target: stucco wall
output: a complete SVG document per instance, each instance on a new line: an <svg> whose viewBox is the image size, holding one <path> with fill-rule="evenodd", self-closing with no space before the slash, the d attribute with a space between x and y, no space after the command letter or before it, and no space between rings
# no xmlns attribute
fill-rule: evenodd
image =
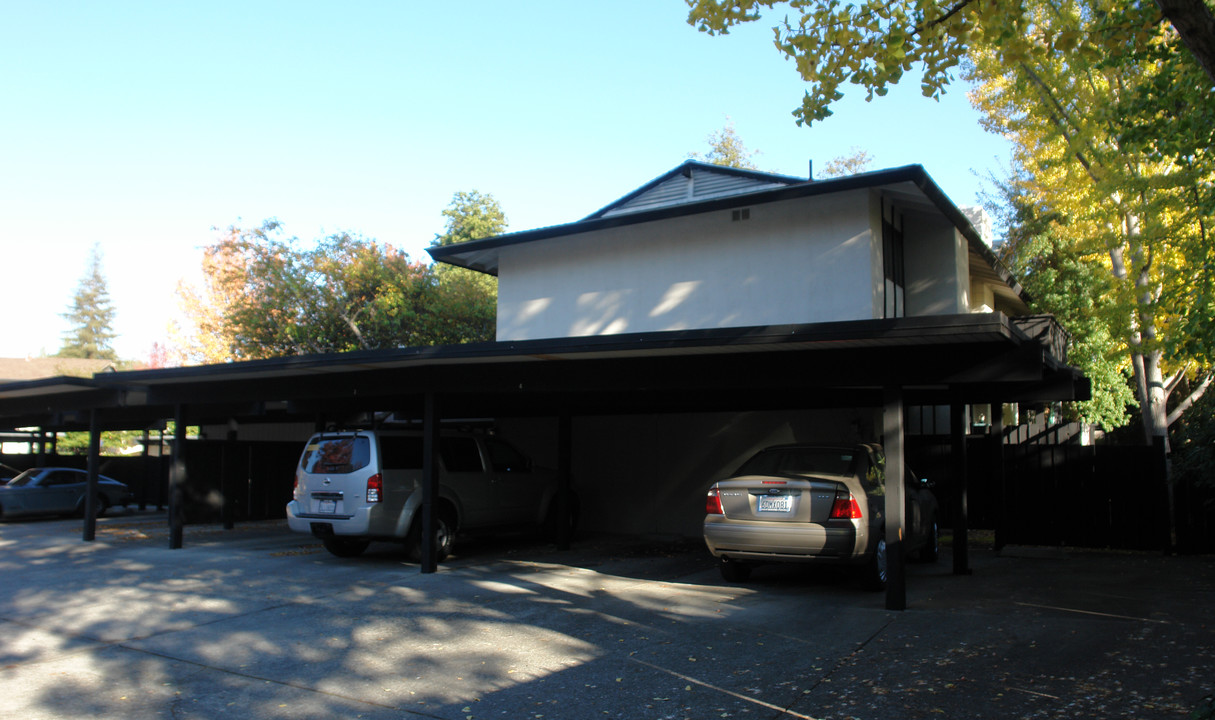
<svg viewBox="0 0 1215 720"><path fill-rule="evenodd" d="M851 193L766 204L750 208L750 219L734 221L730 210L611 229L506 248L501 251L497 337L499 341L675 330L870 319L873 315L871 206L866 190Z"/></svg>
<svg viewBox="0 0 1215 720"><path fill-rule="evenodd" d="M940 217L917 212L906 212L904 216L905 282L906 315L917 316L964 313L969 311L968 258L965 239L954 226Z"/></svg>

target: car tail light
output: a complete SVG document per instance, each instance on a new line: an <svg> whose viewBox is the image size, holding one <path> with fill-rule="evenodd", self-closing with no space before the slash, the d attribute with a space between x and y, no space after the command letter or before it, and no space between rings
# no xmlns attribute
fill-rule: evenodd
<svg viewBox="0 0 1215 720"><path fill-rule="evenodd" d="M719 489L713 488L708 491L706 501L705 510L707 514L725 515L724 514L719 495Z"/></svg>
<svg viewBox="0 0 1215 720"><path fill-rule="evenodd" d="M370 503L377 503L382 501L383 493L383 486L382 475L377 473L368 478L366 488L366 501Z"/></svg>
<svg viewBox="0 0 1215 720"><path fill-rule="evenodd" d="M837 493L830 515L830 519L859 519L863 517L857 500L849 493L845 496Z"/></svg>
<svg viewBox="0 0 1215 720"><path fill-rule="evenodd" d="M294 477L293 490L293 497L298 497L300 486L300 478L298 470Z"/></svg>

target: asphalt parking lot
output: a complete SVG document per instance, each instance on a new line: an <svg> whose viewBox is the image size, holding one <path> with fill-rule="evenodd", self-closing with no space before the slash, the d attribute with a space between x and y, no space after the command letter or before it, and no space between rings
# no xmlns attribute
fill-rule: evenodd
<svg viewBox="0 0 1215 720"><path fill-rule="evenodd" d="M184 549L168 550L164 515L131 513L102 519L95 543L80 541L80 520L0 522L0 716L24 718L436 718L446 720L503 718L1202 718L1205 700L1215 689L1215 562L1210 558L1012 548L999 555L972 547L973 576L954 576L947 548L937 565L909 565L907 611L887 611L881 594L868 593L838 573L791 567L761 567L746 585L727 585L697 543L599 537L582 540L560 553L528 537L465 540L436 574L423 575L391 546L381 545L355 561L334 559L308 537L291 534L282 522L250 523L229 531L210 526L187 526Z"/></svg>

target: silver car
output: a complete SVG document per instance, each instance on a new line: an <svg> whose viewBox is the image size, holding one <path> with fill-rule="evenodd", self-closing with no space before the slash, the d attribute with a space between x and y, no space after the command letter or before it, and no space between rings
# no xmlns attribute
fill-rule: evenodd
<svg viewBox="0 0 1215 720"><path fill-rule="evenodd" d="M56 467L30 468L0 487L0 517L8 518L21 516L55 514L84 516L87 487L87 472L79 469ZM98 476L96 514L99 518L108 508L126 505L130 501L131 493L127 485L105 476Z"/></svg>
<svg viewBox="0 0 1215 720"><path fill-rule="evenodd" d="M381 430L355 430L316 434L307 442L297 467L293 497L286 509L290 529L320 537L326 549L340 558L360 555L373 540L403 543L411 560L420 560L421 530L422 434L417 431ZM557 473L539 468L503 439L484 433L449 431L440 436L438 451L440 482L436 502L435 545L439 561L450 553L457 532L517 526L552 526L556 521Z"/></svg>
<svg viewBox="0 0 1215 720"><path fill-rule="evenodd" d="M711 553L719 559L722 577L731 582L746 581L755 565L768 562L807 562L851 565L861 568L865 584L873 589L884 589L887 577L887 559L885 533L885 456L879 444L861 444L849 447L786 445L764 449L744 463L730 478L713 484L707 493L704 538ZM904 488L906 498L907 552L923 561L935 561L938 554L938 505L928 483L908 471Z"/></svg>

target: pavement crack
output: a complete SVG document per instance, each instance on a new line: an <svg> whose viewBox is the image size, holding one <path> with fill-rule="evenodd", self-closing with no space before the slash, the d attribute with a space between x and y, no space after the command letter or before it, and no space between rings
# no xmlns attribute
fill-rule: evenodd
<svg viewBox="0 0 1215 720"><path fill-rule="evenodd" d="M821 675L801 697L806 698L811 696L818 688L826 683L847 664L866 649L870 644L886 631L889 626L894 622L895 618L891 617L866 638L860 642L847 654L840 657L829 670Z"/></svg>

